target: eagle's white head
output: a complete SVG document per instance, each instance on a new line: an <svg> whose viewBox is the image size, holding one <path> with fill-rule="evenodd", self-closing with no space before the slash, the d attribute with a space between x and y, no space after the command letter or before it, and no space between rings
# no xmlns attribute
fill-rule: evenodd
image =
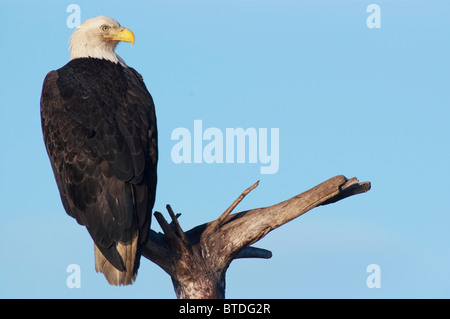
<svg viewBox="0 0 450 319"><path fill-rule="evenodd" d="M70 60L78 58L84 58L88 57L104 59L125 65L124 61L114 52L115 48L120 41L128 42L134 44L135 39L133 33L128 29L120 26L118 22L108 17L102 16L98 16L85 21L78 26L73 33L70 39L70 46L69 46L71 54Z"/></svg>

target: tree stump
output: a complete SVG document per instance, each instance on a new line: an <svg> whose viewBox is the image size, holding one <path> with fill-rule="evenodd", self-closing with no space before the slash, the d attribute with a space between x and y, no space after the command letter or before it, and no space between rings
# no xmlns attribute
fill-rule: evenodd
<svg viewBox="0 0 450 319"><path fill-rule="evenodd" d="M350 196L366 192L371 188L370 182L360 182L355 178L348 179L342 175L338 175L296 196L275 205L231 214L234 209L246 195L258 186L259 181L247 189L215 220L195 227L187 232L183 231L178 221L179 216L174 213L168 204L167 209L172 221L169 225L161 213L155 212L155 217L164 233L158 233L150 229L148 240L143 251L143 256L160 266L165 271L171 276L177 298L182 299L220 299L225 298L225 274L231 262L238 258L270 258L273 254L267 250L250 246L271 231L296 218L318 206L330 204Z"/></svg>

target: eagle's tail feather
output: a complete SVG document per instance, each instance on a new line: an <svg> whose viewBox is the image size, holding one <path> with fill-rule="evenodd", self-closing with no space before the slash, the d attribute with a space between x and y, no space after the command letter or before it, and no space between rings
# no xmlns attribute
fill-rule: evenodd
<svg viewBox="0 0 450 319"><path fill-rule="evenodd" d="M106 258L97 246L98 245L94 244L95 252L95 268L97 272L103 273L109 284L117 286L122 285L131 285L136 278L137 272L136 262L139 263L137 252L138 238L137 234L135 235L130 243L117 243L116 248L124 264L125 270L120 270L113 266Z"/></svg>

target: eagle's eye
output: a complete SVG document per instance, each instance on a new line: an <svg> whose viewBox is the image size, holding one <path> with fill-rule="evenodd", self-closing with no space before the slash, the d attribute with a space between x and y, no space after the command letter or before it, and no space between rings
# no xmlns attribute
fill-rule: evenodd
<svg viewBox="0 0 450 319"><path fill-rule="evenodd" d="M105 25L103 25L99 28L101 28L101 30L105 32L109 30L109 26Z"/></svg>

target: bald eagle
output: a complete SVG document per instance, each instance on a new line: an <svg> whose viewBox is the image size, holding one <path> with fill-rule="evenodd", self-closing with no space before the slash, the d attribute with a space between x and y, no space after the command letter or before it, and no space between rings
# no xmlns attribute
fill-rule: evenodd
<svg viewBox="0 0 450 319"><path fill-rule="evenodd" d="M158 151L156 119L153 100L146 87L140 74L126 64L114 51L120 40L134 44L134 34L111 18L100 16L85 21L75 29L70 39L70 61L59 69L48 73L44 80L40 104L43 137L64 208L68 214L87 229L94 242L95 270L104 274L110 285L129 285L135 280L142 250L147 238L156 191Z"/></svg>

